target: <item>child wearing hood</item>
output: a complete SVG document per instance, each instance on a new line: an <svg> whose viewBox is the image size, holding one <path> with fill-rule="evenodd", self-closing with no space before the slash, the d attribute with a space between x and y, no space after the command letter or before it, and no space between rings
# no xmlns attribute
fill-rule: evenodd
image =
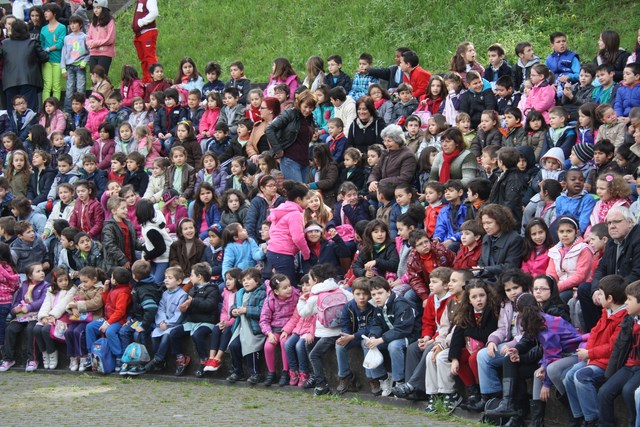
<svg viewBox="0 0 640 427"><path fill-rule="evenodd" d="M538 205L541 201L540 190L540 183L545 180L553 180L562 181L564 178L564 168L565 158L562 149L558 147L551 148L541 159L540 164L541 168L532 181L529 188L535 193L531 198L526 206L523 216L523 224L526 224L530 219L534 217Z"/></svg>

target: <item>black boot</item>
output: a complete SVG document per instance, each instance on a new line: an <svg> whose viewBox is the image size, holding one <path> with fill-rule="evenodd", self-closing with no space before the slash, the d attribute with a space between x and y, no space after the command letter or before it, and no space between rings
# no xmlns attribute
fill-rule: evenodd
<svg viewBox="0 0 640 427"><path fill-rule="evenodd" d="M266 379L263 384L267 387L271 386L276 380L276 373L274 372L268 372Z"/></svg>
<svg viewBox="0 0 640 427"><path fill-rule="evenodd" d="M517 415L518 412L515 406L514 393L516 384L514 378L503 378L502 382L503 388L503 397L498 406L492 410L485 411L486 415L499 416L512 416Z"/></svg>
<svg viewBox="0 0 640 427"><path fill-rule="evenodd" d="M524 425L523 418L522 416L518 414L511 417L505 425L504 423L504 427L521 427Z"/></svg>
<svg viewBox="0 0 640 427"><path fill-rule="evenodd" d="M460 408L468 410L469 406L477 404L481 399L480 391L479 389L479 385L475 384L465 388L465 398L461 404L460 403Z"/></svg>
<svg viewBox="0 0 640 427"><path fill-rule="evenodd" d="M531 422L530 427L544 427L545 402L538 400L533 400L531 403Z"/></svg>
<svg viewBox="0 0 640 427"><path fill-rule="evenodd" d="M473 411L476 412L483 412L487 401L493 398L499 397L500 396L496 393L492 393L494 394L481 394L480 399L470 403L467 406L467 410Z"/></svg>
<svg viewBox="0 0 640 427"><path fill-rule="evenodd" d="M569 427L582 427L583 425L584 418L582 417L576 418L572 416L570 418Z"/></svg>

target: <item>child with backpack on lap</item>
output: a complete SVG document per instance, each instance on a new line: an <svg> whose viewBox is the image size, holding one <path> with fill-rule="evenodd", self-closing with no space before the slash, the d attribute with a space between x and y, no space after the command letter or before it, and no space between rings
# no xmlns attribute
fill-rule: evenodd
<svg viewBox="0 0 640 427"><path fill-rule="evenodd" d="M314 395L324 395L330 392L328 382L325 377L322 362L323 355L333 349L337 340L340 336L341 332L339 317L346 304L353 298L352 294L340 288L334 278L338 276L336 268L329 264L320 264L311 268L309 275L312 288L310 294L301 296L299 300L297 309L301 317L305 318L317 315L315 330L315 338L313 344L309 345L309 358L312 364L313 376L302 387L307 388L314 388Z"/></svg>
<svg viewBox="0 0 640 427"><path fill-rule="evenodd" d="M103 333L108 343L107 351L111 356L119 358L123 352L118 334L119 331L127 320L127 311L131 301L131 289L130 287L131 275L130 271L122 267L115 267L112 271L111 281L105 284L105 288L102 294L102 299L104 303L104 318L100 319L95 319L87 325L85 332L86 338L87 350L92 353L94 344ZM93 366L94 370L98 367ZM85 369L89 368L85 365Z"/></svg>
<svg viewBox="0 0 640 427"><path fill-rule="evenodd" d="M131 342L136 342L144 345L150 342L151 328L154 324L159 302L162 296L162 292L151 273L151 265L148 261L142 260L138 260L133 263L131 270L133 278L132 301L131 316L123 326L118 333L122 349L126 349ZM134 365L123 363L119 370L121 375L136 375L144 372L144 366L137 364ZM115 364L118 365L118 357Z"/></svg>

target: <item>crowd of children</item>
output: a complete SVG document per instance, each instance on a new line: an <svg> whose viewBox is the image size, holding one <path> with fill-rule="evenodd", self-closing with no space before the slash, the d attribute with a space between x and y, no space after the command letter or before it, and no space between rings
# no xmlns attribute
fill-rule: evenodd
<svg viewBox="0 0 640 427"><path fill-rule="evenodd" d="M540 426L552 387L571 412L571 426L614 425L613 398L623 394L630 424L636 422L639 376L640 254L627 247L640 216L637 194L640 178L640 34L632 55L622 49L616 31L602 31L596 60L584 63L567 46L567 35L557 32L550 35L551 52L543 64L527 41L516 44L517 64L508 64L502 44L488 47L489 65L482 67L470 42L459 44L448 72L437 76L422 68L417 53L399 47L394 66L373 69L373 56L363 52L353 79L344 70L341 55L308 58L306 78L300 79L287 58L276 58L266 89L253 88L240 61L231 62L226 84L220 64L209 61L203 77L191 57L181 59L175 80L166 79L162 63L150 65L151 82L143 85L134 66L123 65L121 90L115 92L103 65L89 69L93 88L88 98L82 89L88 56L81 20L71 17L59 60L53 54L43 70L60 69L68 83L62 100L59 82L47 77L42 112L31 111L24 94L13 96L6 120L0 120L0 340L3 372L20 360L20 337L27 342L26 371L58 368L58 342L65 342L71 372L92 369L92 346L104 335L121 376L166 370L166 359L175 359L175 375L183 375L193 361L183 348L185 336L190 336L196 349L195 376L219 370L230 352L229 382L313 388L316 395L329 393L332 374L337 374L338 395L354 387L357 372L349 363L348 352L359 347L365 355L365 375L373 394L427 400L427 412L437 411L439 399L450 412L461 404L488 417L508 417L510 426L520 426L530 409L524 379L533 379L532 420ZM151 357L146 364L128 362L123 353L132 341L147 346ZM338 373L324 372L326 353L336 353ZM487 401L503 398L486 410Z"/></svg>

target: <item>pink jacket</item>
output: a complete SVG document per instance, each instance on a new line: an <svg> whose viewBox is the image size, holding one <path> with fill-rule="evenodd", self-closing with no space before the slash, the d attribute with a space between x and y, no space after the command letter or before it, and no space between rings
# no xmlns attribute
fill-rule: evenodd
<svg viewBox="0 0 640 427"><path fill-rule="evenodd" d="M13 300L14 295L20 284L19 276L14 270L11 266L4 262L0 262L0 304L2 305L11 304Z"/></svg>
<svg viewBox="0 0 640 427"><path fill-rule="evenodd" d="M283 328L283 332L285 332L289 335L295 334L301 336L308 334L315 335L316 314L305 318L302 318L296 308L292 316L287 323Z"/></svg>
<svg viewBox="0 0 640 427"><path fill-rule="evenodd" d="M273 74L270 74L270 80L267 86L263 92L265 97L274 97L274 86L281 84L285 84L289 87L290 91L290 95L289 99L294 100L295 98L295 90L299 87L299 83L296 74L290 76L284 81L279 80L275 80Z"/></svg>
<svg viewBox="0 0 640 427"><path fill-rule="evenodd" d="M530 93L525 102L524 109L524 116L532 109L541 112L547 124L549 121L548 111L555 106L555 99L556 93L554 88L545 81L543 81L531 89Z"/></svg>
<svg viewBox="0 0 640 427"><path fill-rule="evenodd" d="M115 49L116 35L116 29L115 20L113 19L105 26L95 26L92 24L88 27L86 42L89 49L90 56L101 56L114 57L116 53Z"/></svg>
<svg viewBox="0 0 640 427"><path fill-rule="evenodd" d="M291 201L287 201L271 211L268 219L272 224L270 228L270 238L267 246L269 251L280 254L291 255L296 255L299 251L302 255L304 260L308 260L310 256L310 251L305 237L304 228L303 209L296 203Z"/></svg>
<svg viewBox="0 0 640 427"><path fill-rule="evenodd" d="M288 298L284 300L280 299L273 291L268 294L262 308L259 324L263 334L266 335L274 330L282 330L287 323L292 317L296 309L297 303L301 292L295 288L292 288L292 295Z"/></svg>
<svg viewBox="0 0 640 427"><path fill-rule="evenodd" d="M182 205L177 205L175 213L175 221L172 221L172 215L170 211L165 207L162 212L165 218L166 223L166 227L169 233L176 233L176 228L181 219L188 217L188 212L186 207Z"/></svg>
<svg viewBox="0 0 640 427"><path fill-rule="evenodd" d="M235 292L231 292L225 287L222 294L223 301L222 305L222 309L220 313L220 321L226 321L226 328L231 328L235 322L236 318L231 316L230 312L231 307L235 304Z"/></svg>
<svg viewBox="0 0 640 427"><path fill-rule="evenodd" d="M64 132L66 127L66 119L64 113L60 109L56 109L51 118L50 127L47 137L51 139L51 134L55 131ZM43 115L39 120L39 124L46 128L46 116Z"/></svg>
<svg viewBox="0 0 640 427"><path fill-rule="evenodd" d="M145 139L138 141L137 146L137 151L145 156L145 168L150 169L153 167L153 163L156 159L160 157L161 146L160 141L155 137L151 147L151 151L148 151L147 142Z"/></svg>
<svg viewBox="0 0 640 427"><path fill-rule="evenodd" d="M139 80L133 80L128 86L123 83L120 89L120 93L122 97L122 104L127 107L132 108L133 98L138 97L144 97L144 87L142 81L138 79Z"/></svg>
<svg viewBox="0 0 640 427"><path fill-rule="evenodd" d="M201 135L202 135L203 131L208 131L212 137L215 130L215 125L217 124L220 113L220 108L215 108L214 110L206 109L202 117L198 127L200 134L200 139L202 139Z"/></svg>
<svg viewBox="0 0 640 427"><path fill-rule="evenodd" d="M558 287L560 292L566 291L578 286L582 283L589 281L591 274L593 255L593 249L579 236L563 257L561 253L563 244L559 243L549 250L549 264L545 273L558 281Z"/></svg>
<svg viewBox="0 0 640 427"><path fill-rule="evenodd" d="M105 141L97 139L94 143L90 150L90 152L96 156L98 162L97 167L102 170L109 171L111 167L111 158L115 151L115 141L110 139Z"/></svg>
<svg viewBox="0 0 640 427"><path fill-rule="evenodd" d="M542 274L546 274L547 269L549 262L549 256L548 254L549 250L546 250L536 256L535 251L531 253L527 259L523 261L521 267L522 271L529 274L533 277Z"/></svg>
<svg viewBox="0 0 640 427"><path fill-rule="evenodd" d="M138 239L142 236L141 232L141 228L140 224L139 224L135 213L138 201L142 198L138 197L137 196L136 204L135 204L131 206L127 206L127 218L134 226L135 231Z"/></svg>
<svg viewBox="0 0 640 427"><path fill-rule="evenodd" d="M88 111L87 120L85 126L91 133L92 138L96 141L99 137L99 133L98 130L101 124L104 123L109 112L107 108L103 108L97 111L90 110Z"/></svg>

